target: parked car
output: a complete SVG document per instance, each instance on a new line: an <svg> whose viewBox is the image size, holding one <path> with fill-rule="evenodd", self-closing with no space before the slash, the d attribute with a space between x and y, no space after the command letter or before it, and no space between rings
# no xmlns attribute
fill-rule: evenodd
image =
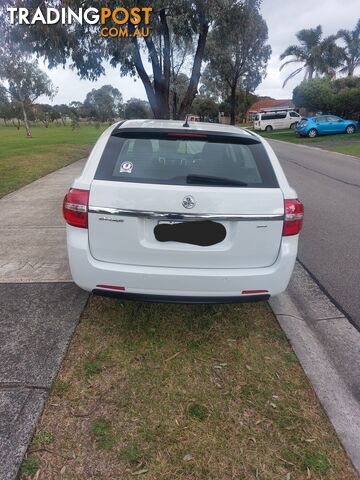
<svg viewBox="0 0 360 480"><path fill-rule="evenodd" d="M259 113L255 116L254 125L255 130L270 132L274 130L283 129L294 129L299 122L300 122L302 117L295 111L277 111L273 112Z"/></svg>
<svg viewBox="0 0 360 480"><path fill-rule="evenodd" d="M290 187L274 152L267 142L256 134L245 130L220 124L194 123L187 126L177 121L129 120L112 126L99 138L79 178L75 180L64 200L63 209L67 227L67 242L70 266L74 282L83 289L98 294L131 299L181 303L224 303L262 300L286 290L296 259L299 234L303 219L303 205L297 198L296 192Z"/></svg>
<svg viewBox="0 0 360 480"><path fill-rule="evenodd" d="M296 126L296 132L301 136L307 136L311 138L315 138L319 135L338 134L340 133L353 134L359 127L358 122L351 120L346 120L333 115L319 115L316 116L305 118Z"/></svg>

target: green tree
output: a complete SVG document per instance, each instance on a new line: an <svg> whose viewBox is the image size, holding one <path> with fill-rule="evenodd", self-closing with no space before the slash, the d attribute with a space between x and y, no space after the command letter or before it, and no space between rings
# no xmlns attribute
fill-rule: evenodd
<svg viewBox="0 0 360 480"><path fill-rule="evenodd" d="M34 104L32 108L32 110L35 120L37 120L43 123L46 128L48 128L50 123L54 121L56 118L60 118L56 110L54 107L48 104Z"/></svg>
<svg viewBox="0 0 360 480"><path fill-rule="evenodd" d="M195 97L195 99L192 105L192 112L200 117L202 121L207 120L218 121L219 108L218 104L211 98L207 96L199 95Z"/></svg>
<svg viewBox="0 0 360 480"><path fill-rule="evenodd" d="M170 87L170 97L171 115L173 119L178 119L178 113L179 107L186 93L188 84L189 84L189 80L188 76L184 73L178 72L180 73L173 73L171 82Z"/></svg>
<svg viewBox="0 0 360 480"><path fill-rule="evenodd" d="M236 115L236 92L241 86L247 91L253 91L259 84L265 75L267 63L271 54L271 47L267 44L268 36L267 25L259 11L260 1L253 2L239 3L234 4L219 17L209 37L207 48L207 56L209 63L207 77L212 79L211 84L215 91L222 84L230 99L230 110L231 124L235 125Z"/></svg>
<svg viewBox="0 0 360 480"><path fill-rule="evenodd" d="M338 31L337 37L343 41L345 45L344 50L343 56L345 65L340 71L342 73L346 73L351 78L354 74L356 68L360 66L360 18L356 25L354 30L347 30L343 29Z"/></svg>
<svg viewBox="0 0 360 480"><path fill-rule="evenodd" d="M60 119L62 124L65 125L66 125L67 120L71 117L72 113L71 109L68 105L64 104L60 104L62 105L56 105L53 107L58 119Z"/></svg>
<svg viewBox="0 0 360 480"><path fill-rule="evenodd" d="M335 96L332 83L329 79L325 79L317 78L318 79L307 80L303 81L300 85L295 88L293 92L293 101L297 108L305 108L312 113L319 112L328 113L332 112L334 104Z"/></svg>
<svg viewBox="0 0 360 480"><path fill-rule="evenodd" d="M18 25L10 25L6 13L6 7L16 7L19 0L8 0L4 6L4 37L5 45L15 41L32 53L34 52L46 58L50 67L66 63L69 59L82 78L94 80L104 73L104 62L109 60L113 67L120 68L121 75L139 76L143 84L155 118L169 118L170 112L169 100L170 96L171 61L171 47L179 38L194 42L194 53L191 64L189 82L178 112L180 117L187 113L197 92L208 33L214 19L222 13L225 7L237 0L158 0L154 2L150 0L135 0L126 2L126 7L148 7L153 8L150 25L151 35L144 38L134 37L134 26L129 23L127 27L131 36L117 40L108 40L98 36L101 25L81 25L77 23L70 25L38 25L32 28L24 28ZM91 7L100 8L105 6L111 8L118 7L118 0L92 0ZM83 7L83 0L67 0L66 6L75 9ZM149 58L152 70L152 75L147 74L143 58ZM26 6L31 10L39 5L38 0L28 0ZM53 0L42 0L41 9L54 6ZM138 28L147 27L142 22ZM108 21L107 26L113 26Z"/></svg>
<svg viewBox="0 0 360 480"><path fill-rule="evenodd" d="M123 97L119 90L110 85L105 85L97 89L93 89L88 93L84 102L84 106L88 108L91 116L100 122L110 121L121 116L123 111Z"/></svg>
<svg viewBox="0 0 360 480"><path fill-rule="evenodd" d="M44 72L39 69L37 61L25 61L22 57L11 52L8 53L0 52L0 80L6 82L7 86L3 85L7 90L13 103L18 104L21 109L27 136L31 138L32 134L29 120L29 116L32 104L41 96L45 96L52 98L56 92L49 78Z"/></svg>
<svg viewBox="0 0 360 480"><path fill-rule="evenodd" d="M280 56L280 60L292 57L281 65L280 70L282 70L287 66L294 63L301 63L302 65L292 72L284 81L283 88L288 81L300 73L305 71L305 79L312 80L315 74L324 74L333 78L336 69L340 66L343 55L343 50L335 44L336 36L330 36L323 40L323 32L320 24L316 28L304 29L298 32L296 35L300 45L290 45Z"/></svg>
<svg viewBox="0 0 360 480"><path fill-rule="evenodd" d="M259 99L259 97L242 89L238 89L236 93L235 109L235 113L237 118L245 119L247 110ZM220 110L227 116L229 116L231 111L231 98L227 97L220 106Z"/></svg>
<svg viewBox="0 0 360 480"><path fill-rule="evenodd" d="M355 87L351 88L345 88L336 93L334 97L333 108L333 112L338 115L342 117L354 118L359 120L360 114L360 87Z"/></svg>
<svg viewBox="0 0 360 480"><path fill-rule="evenodd" d="M10 120L12 116L12 112L11 103L10 103L8 94L7 90L4 86L0 85L0 119L1 117L6 125L7 120Z"/></svg>
<svg viewBox="0 0 360 480"><path fill-rule="evenodd" d="M228 93L228 87L224 83L222 78L214 74L212 67L210 63L208 63L205 68L202 75L201 80L201 85L198 92L202 95L208 96L212 98L219 102L223 100Z"/></svg>
<svg viewBox="0 0 360 480"><path fill-rule="evenodd" d="M136 98L131 98L125 105L124 111L125 115L125 119L144 119L151 118L151 110L149 105L146 101Z"/></svg>
<svg viewBox="0 0 360 480"><path fill-rule="evenodd" d="M346 117L350 118L359 119L360 115L360 77L347 77L332 81L320 78L302 82L299 86L294 89L293 94L293 99L296 106L305 108L311 112L319 112L336 114L342 117Z"/></svg>

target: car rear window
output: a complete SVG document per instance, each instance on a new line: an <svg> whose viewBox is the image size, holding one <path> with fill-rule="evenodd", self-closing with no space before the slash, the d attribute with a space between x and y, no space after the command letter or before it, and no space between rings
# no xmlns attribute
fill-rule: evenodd
<svg viewBox="0 0 360 480"><path fill-rule="evenodd" d="M278 183L269 158L261 142L254 138L235 136L210 135L194 133L185 134L173 132L134 133L125 131L114 134L110 137L100 160L95 179L111 181L179 185L195 184L200 185L217 185L234 187L277 188Z"/></svg>

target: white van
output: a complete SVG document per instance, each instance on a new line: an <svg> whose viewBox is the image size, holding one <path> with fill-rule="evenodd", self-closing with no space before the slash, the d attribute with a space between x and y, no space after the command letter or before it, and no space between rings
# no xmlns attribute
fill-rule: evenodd
<svg viewBox="0 0 360 480"><path fill-rule="evenodd" d="M255 116L254 125L254 129L257 130L271 132L272 130L285 129L292 128L290 129L295 129L296 125L300 122L302 118L297 112L293 111L274 111L270 112L265 112L259 113Z"/></svg>

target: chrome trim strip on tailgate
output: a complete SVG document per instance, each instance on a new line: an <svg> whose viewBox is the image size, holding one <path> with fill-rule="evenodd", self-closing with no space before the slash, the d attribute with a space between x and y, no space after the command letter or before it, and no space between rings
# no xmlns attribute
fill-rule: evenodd
<svg viewBox="0 0 360 480"><path fill-rule="evenodd" d="M138 217L154 219L179 220L188 219L197 220L240 221L284 221L284 214L266 214L262 215L242 214L207 214L185 213L175 213L169 212L149 211L135 210L101 207L89 206L88 212L101 215L120 216Z"/></svg>

